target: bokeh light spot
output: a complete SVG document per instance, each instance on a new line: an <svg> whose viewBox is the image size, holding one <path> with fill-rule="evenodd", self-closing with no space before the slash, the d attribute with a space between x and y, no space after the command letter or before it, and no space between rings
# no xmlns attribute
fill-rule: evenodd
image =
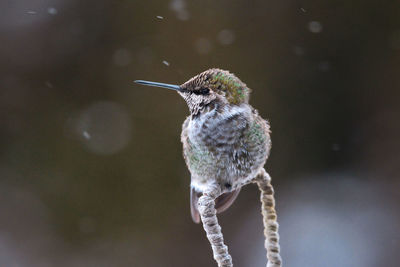
<svg viewBox="0 0 400 267"><path fill-rule="evenodd" d="M323 28L322 24L320 22L316 21L312 21L308 23L308 28L310 32L314 33L318 33L322 32Z"/></svg>
<svg viewBox="0 0 400 267"><path fill-rule="evenodd" d="M229 45L233 43L235 39L235 35L233 31L231 30L225 29L219 32L217 37L220 44L225 45Z"/></svg>
<svg viewBox="0 0 400 267"><path fill-rule="evenodd" d="M195 47L196 51L200 54L208 54L211 50L212 46L210 41L208 39L204 38L198 38L195 43Z"/></svg>
<svg viewBox="0 0 400 267"><path fill-rule="evenodd" d="M111 102L97 102L81 112L75 124L77 134L82 137L80 139L86 148L91 152L97 154L107 155L116 153L126 147L130 140L131 136L131 122L128 113L121 105Z"/></svg>
<svg viewBox="0 0 400 267"><path fill-rule="evenodd" d="M130 64L132 58L131 53L129 50L122 48L117 50L116 50L113 55L113 61L115 65L120 66L126 66Z"/></svg>

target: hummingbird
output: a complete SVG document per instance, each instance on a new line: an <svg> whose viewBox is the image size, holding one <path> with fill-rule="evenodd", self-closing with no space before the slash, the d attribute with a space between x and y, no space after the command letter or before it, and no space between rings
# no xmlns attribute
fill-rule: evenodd
<svg viewBox="0 0 400 267"><path fill-rule="evenodd" d="M215 208L218 214L229 208L237 197L242 186L251 182L262 171L270 152L271 144L269 123L260 116L257 111L249 103L251 89L236 76L228 71L216 68L211 68L197 75L180 85L162 83L140 80L135 80L138 84L175 90L186 102L190 112L182 126L181 141L183 145L183 156L191 175L190 192L190 201L191 217L195 223L200 223L200 216L198 206L199 198L210 188L217 188L220 193L215 200Z"/></svg>

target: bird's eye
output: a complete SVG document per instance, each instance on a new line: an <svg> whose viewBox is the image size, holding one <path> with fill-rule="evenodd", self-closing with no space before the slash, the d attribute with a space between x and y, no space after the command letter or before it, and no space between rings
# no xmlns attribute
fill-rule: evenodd
<svg viewBox="0 0 400 267"><path fill-rule="evenodd" d="M200 95L205 95L209 94L210 90L207 88L202 88L198 90L193 93Z"/></svg>

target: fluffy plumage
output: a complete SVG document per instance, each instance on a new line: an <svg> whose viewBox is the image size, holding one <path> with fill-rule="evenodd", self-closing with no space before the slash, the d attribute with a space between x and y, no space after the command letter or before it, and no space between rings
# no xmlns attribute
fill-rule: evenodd
<svg viewBox="0 0 400 267"><path fill-rule="evenodd" d="M224 194L221 198L226 198L230 201L216 200L217 211L225 210L227 205L231 205L238 192L236 190L255 177L265 163L269 153L271 144L270 140L268 123L259 116L257 111L248 104L250 89L238 78L227 71L216 69L210 69L194 77L180 86L183 90L179 92L188 104L191 114L185 121L182 128L181 141L182 141L185 161L191 173L191 186L194 190L196 195L200 195L207 188L213 185L218 185ZM197 203L191 203L193 221L198 222L196 207ZM225 204L218 207L218 201ZM192 198L192 202L197 200L196 196Z"/></svg>

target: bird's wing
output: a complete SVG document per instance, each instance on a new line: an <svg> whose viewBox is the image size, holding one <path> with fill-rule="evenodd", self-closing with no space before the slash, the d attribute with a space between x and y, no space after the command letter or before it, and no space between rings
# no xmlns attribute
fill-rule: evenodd
<svg viewBox="0 0 400 267"><path fill-rule="evenodd" d="M231 192L224 193L215 200L215 207L217 211L217 213L220 213L224 211L230 207L233 203L237 197L240 192L240 188L236 189ZM196 191L194 187L191 187L190 194L190 200L191 214L192 218L195 223L200 223L200 215L198 209L198 200L200 196L201 198L202 193Z"/></svg>

